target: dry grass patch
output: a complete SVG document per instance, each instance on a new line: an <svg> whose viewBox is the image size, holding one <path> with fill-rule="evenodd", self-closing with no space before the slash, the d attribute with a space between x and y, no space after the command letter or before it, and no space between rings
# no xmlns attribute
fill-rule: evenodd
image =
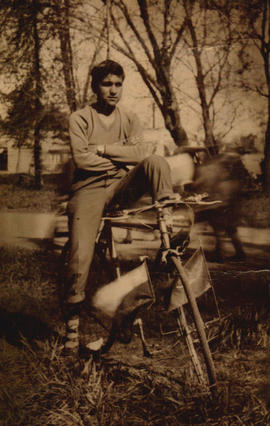
<svg viewBox="0 0 270 426"><path fill-rule="evenodd" d="M183 355L184 349L182 345L174 346L164 338L157 336L155 311L147 317L147 333L150 345L158 344L159 352L151 359L143 358L135 337L130 345L118 345L103 359L90 363L87 375L80 374L81 366L61 356L61 337L63 326L59 310L57 280L58 261L54 253L11 249L1 249L0 290L1 323L0 356L0 376L1 386L0 415L3 425L51 425L55 426L98 425L142 425L153 426L197 424L226 425L262 425L269 424L270 391L267 377L270 367L269 350L258 341L246 342L244 338L236 344L234 339L224 339L213 350L218 379L216 395L209 394L197 384ZM242 312L233 309L230 330L239 326L236 315ZM155 334L151 336L151 321Z"/></svg>

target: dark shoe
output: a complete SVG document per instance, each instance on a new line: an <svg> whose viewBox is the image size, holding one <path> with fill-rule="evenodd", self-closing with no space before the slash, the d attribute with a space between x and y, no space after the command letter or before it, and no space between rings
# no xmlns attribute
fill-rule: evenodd
<svg viewBox="0 0 270 426"><path fill-rule="evenodd" d="M79 355L80 359L99 358L100 352L101 354L101 349L104 343L103 338L100 339L94 342L91 342L85 345L80 345L79 348Z"/></svg>
<svg viewBox="0 0 270 426"><path fill-rule="evenodd" d="M96 352L100 350L104 343L104 339L102 338L99 339L94 341L89 342L86 346L87 348L88 349L92 352Z"/></svg>

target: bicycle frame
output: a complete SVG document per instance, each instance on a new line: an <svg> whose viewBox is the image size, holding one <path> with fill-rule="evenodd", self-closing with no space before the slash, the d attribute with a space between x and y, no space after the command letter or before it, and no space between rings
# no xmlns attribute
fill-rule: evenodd
<svg viewBox="0 0 270 426"><path fill-rule="evenodd" d="M196 299L190 287L188 277L182 263L179 251L171 247L171 242L164 216L164 208L176 205L172 202L160 203L157 202L144 208L124 211L122 215L115 217L103 217L100 229L97 238L97 244L101 235L105 230L107 241L107 248L109 249L111 261L115 268L116 278L121 276L119 261L115 243L112 232L112 228L139 229L149 229L153 231L159 228L161 241L161 247L166 257L170 258L179 274L179 277L183 286L189 303L202 350L206 367L210 387L214 389L216 382L216 373L212 356L207 339L204 325L197 303ZM203 370L196 352L188 325L186 319L183 307L182 305L177 309L178 315L177 322L180 330L184 334L189 351L199 382L204 385L206 384L204 377ZM130 221L130 216L139 212L144 212L151 209L155 209L157 214L157 221L151 225L136 221ZM144 352L147 356L148 351L143 335L141 322L139 322L141 336ZM111 335L106 345L106 351L113 345L113 339ZM210 203L202 203L205 205Z"/></svg>

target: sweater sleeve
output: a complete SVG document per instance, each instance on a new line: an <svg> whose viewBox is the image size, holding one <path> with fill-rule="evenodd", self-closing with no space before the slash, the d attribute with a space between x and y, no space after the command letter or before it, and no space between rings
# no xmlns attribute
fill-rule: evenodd
<svg viewBox="0 0 270 426"><path fill-rule="evenodd" d="M126 138L124 143L116 143L108 145L105 145L104 157L109 159L115 163L120 163L128 165L134 165L140 162L145 158L152 154L154 150L154 145L151 143L145 143L143 136L143 130L141 126L140 122L136 114L129 114L124 117L126 130ZM123 112L122 115L123 118Z"/></svg>
<svg viewBox="0 0 270 426"><path fill-rule="evenodd" d="M108 158L104 158L99 156L94 152L97 147L93 146L93 153L91 150L91 146L88 145L87 130L88 124L86 118L80 112L75 112L71 114L69 122L69 128L71 148L72 153L74 162L77 168L89 171L99 172L100 171L107 171L115 169L115 166L112 161Z"/></svg>

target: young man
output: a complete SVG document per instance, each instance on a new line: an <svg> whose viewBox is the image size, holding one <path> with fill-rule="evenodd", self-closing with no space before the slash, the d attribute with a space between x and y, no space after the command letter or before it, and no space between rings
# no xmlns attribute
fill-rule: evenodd
<svg viewBox="0 0 270 426"><path fill-rule="evenodd" d="M68 211L70 238L70 253L66 283L66 289L64 303L64 310L67 327L65 350L77 353L79 345L79 319L80 307L85 298L85 290L95 247L95 241L104 210L110 205L127 206L127 199L129 204L138 199L146 192L150 192L154 200L160 200L177 196L173 192L169 165L163 157L152 155L148 144L142 144L142 130L137 116L133 113L127 111L118 105L122 95L122 87L125 76L122 66L112 60L107 60L94 67L92 74L92 89L97 98L95 103L71 114L70 121L70 139L72 155L75 166L75 171L68 206ZM135 166L132 168L126 166Z"/></svg>

